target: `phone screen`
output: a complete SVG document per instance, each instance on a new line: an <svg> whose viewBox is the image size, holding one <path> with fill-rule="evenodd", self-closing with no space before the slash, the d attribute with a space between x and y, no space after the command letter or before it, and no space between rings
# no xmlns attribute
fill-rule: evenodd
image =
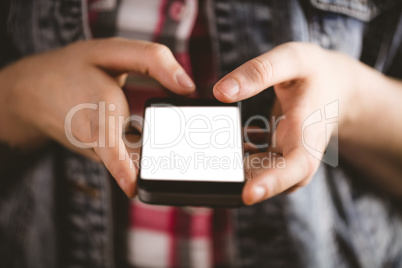
<svg viewBox="0 0 402 268"><path fill-rule="evenodd" d="M243 155L240 111L238 107L234 106L175 106L156 105L145 108L143 131L143 146L142 150L140 176L144 180L193 181L218 182L244 182Z"/></svg>

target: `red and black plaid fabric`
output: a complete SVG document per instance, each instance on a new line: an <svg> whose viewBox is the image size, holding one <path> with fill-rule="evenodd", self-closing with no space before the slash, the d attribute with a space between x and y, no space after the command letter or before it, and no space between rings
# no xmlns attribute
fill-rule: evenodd
<svg viewBox="0 0 402 268"><path fill-rule="evenodd" d="M204 208L184 208L146 205L134 198L130 205L130 221L128 233L128 260L134 267L231 267L231 228L229 218L229 211L222 209L215 210ZM120 5L116 7L115 0L89 0L89 19L94 32L99 33L102 28L109 32L114 28L114 35L135 39L145 40L162 43L169 47L179 62L192 77L197 85L197 93L191 97L206 96L211 96L211 90L216 78L212 63L212 57L210 41L203 8L205 1L189 0L121 0ZM130 106L132 114L142 115L143 106L146 99L158 96L170 96L169 92L153 80L143 76L132 74L128 78L125 90Z"/></svg>
<svg viewBox="0 0 402 268"><path fill-rule="evenodd" d="M205 208L185 208L153 206L134 201L131 206L130 217L129 244L129 261L136 266L141 267L229 267L230 253L231 238L228 217L228 211L223 209L218 209L214 210Z"/></svg>

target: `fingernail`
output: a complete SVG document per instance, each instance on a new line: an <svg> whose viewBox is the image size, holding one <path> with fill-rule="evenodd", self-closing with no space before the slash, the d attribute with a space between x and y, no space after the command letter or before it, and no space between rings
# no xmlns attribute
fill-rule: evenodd
<svg viewBox="0 0 402 268"><path fill-rule="evenodd" d="M264 200L264 199L266 195L266 191L264 187L260 186L255 186L253 189L253 203L256 203L261 201Z"/></svg>
<svg viewBox="0 0 402 268"><path fill-rule="evenodd" d="M239 93L239 85L236 80L235 80L231 78L226 78L228 79L223 80L217 87L218 90L223 94L231 97Z"/></svg>
<svg viewBox="0 0 402 268"><path fill-rule="evenodd" d="M177 71L176 78L178 82L182 87L189 88L194 88L195 86L194 82L192 80L187 74L184 70Z"/></svg>

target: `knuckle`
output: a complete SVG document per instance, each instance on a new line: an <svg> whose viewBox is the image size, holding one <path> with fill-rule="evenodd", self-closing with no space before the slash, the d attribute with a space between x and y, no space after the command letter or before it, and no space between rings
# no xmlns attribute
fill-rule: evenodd
<svg viewBox="0 0 402 268"><path fill-rule="evenodd" d="M289 54L289 58L296 62L304 62L305 60L306 54L308 50L307 47L310 46L310 45L297 42L289 42L282 45L281 44L282 50L283 48L288 56Z"/></svg>
<svg viewBox="0 0 402 268"><path fill-rule="evenodd" d="M252 180L257 177L257 173L252 169L246 169L246 172L245 170L247 180Z"/></svg>
<svg viewBox="0 0 402 268"><path fill-rule="evenodd" d="M309 71L311 71L309 67L311 63L315 61L315 59L321 58L321 56L318 56L323 50L319 45L311 43L293 42L289 42L282 45L281 46L283 50L284 48L286 52L295 62L299 62L306 63L305 67L309 69Z"/></svg>
<svg viewBox="0 0 402 268"><path fill-rule="evenodd" d="M293 55L302 55L304 49L303 48L304 44L297 42L288 42L281 45L283 49L286 49L288 53L291 53Z"/></svg>
<svg viewBox="0 0 402 268"><path fill-rule="evenodd" d="M156 43L150 43L145 46L144 51L145 54L149 60L143 67L144 68L140 71L144 74L153 76L155 71L155 67L166 61L168 61L173 58L174 58L172 53L168 47L164 45Z"/></svg>
<svg viewBox="0 0 402 268"><path fill-rule="evenodd" d="M250 62L252 72L251 75L255 78L259 80L262 84L267 84L270 80L272 76L272 65L268 59L257 58L253 58Z"/></svg>
<svg viewBox="0 0 402 268"><path fill-rule="evenodd" d="M169 48L165 45L160 44L156 43L152 43L148 45L147 45L146 49L152 58L154 58L158 60L163 59L172 54Z"/></svg>

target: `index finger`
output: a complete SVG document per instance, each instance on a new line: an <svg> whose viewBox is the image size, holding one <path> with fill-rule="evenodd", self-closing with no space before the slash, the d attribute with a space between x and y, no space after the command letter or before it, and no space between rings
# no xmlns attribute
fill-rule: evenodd
<svg viewBox="0 0 402 268"><path fill-rule="evenodd" d="M306 74L306 65L305 61L306 55L313 45L298 43L288 43L279 46L268 52L245 63L224 77L214 86L213 91L215 97L222 102L234 102L246 99L257 94L263 90L274 85L300 78Z"/></svg>
<svg viewBox="0 0 402 268"><path fill-rule="evenodd" d="M189 94L195 90L195 84L175 58L169 48L161 44L144 41L123 39L124 38L111 38L102 40L95 40L90 43L91 47L88 48L89 52L90 61L94 64L102 68L116 72L122 73L129 72L137 72L148 75L154 78L165 87L174 92L180 94Z"/></svg>

